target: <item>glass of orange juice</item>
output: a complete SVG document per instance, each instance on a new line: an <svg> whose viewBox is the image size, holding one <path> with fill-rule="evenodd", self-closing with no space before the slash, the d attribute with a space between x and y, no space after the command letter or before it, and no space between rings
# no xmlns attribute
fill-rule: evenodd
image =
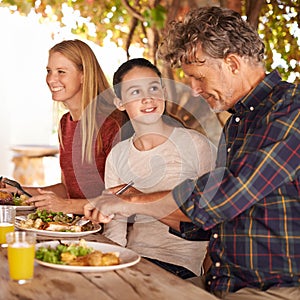
<svg viewBox="0 0 300 300"><path fill-rule="evenodd" d="M8 244L8 259L10 279L20 284L28 283L32 280L34 273L35 244L36 242L36 234L31 232L15 231L17 232L11 232L6 235L6 239Z"/></svg>
<svg viewBox="0 0 300 300"><path fill-rule="evenodd" d="M15 207L11 206L0 206L0 241L1 247L7 247L6 239L6 235L8 232L12 232L14 231L14 227L16 212Z"/></svg>

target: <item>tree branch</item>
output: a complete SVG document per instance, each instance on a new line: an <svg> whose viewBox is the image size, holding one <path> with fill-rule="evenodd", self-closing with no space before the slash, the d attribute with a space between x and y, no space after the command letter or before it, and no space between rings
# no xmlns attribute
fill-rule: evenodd
<svg viewBox="0 0 300 300"><path fill-rule="evenodd" d="M130 30L128 36L126 40L125 50L126 50L127 59L128 59L130 58L129 51L129 50L134 33L135 30L138 24L138 19L134 17L131 19Z"/></svg>
<svg viewBox="0 0 300 300"><path fill-rule="evenodd" d="M142 22L144 21L144 17L136 10L130 5L128 0L122 0L122 3L126 9L127 9L129 13L131 13L133 17L134 17Z"/></svg>

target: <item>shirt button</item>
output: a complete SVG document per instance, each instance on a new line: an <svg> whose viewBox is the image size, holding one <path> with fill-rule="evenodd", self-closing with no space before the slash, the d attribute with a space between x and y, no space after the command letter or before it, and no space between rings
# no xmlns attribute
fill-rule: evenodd
<svg viewBox="0 0 300 300"><path fill-rule="evenodd" d="M228 154L231 150L231 149L230 146L227 150Z"/></svg>
<svg viewBox="0 0 300 300"><path fill-rule="evenodd" d="M252 107L251 105L249 109L251 110L249 111L251 111L255 110L254 109L253 105Z"/></svg>
<svg viewBox="0 0 300 300"><path fill-rule="evenodd" d="M218 234L216 232L214 235L213 233L213 238L217 239L218 238Z"/></svg>
<svg viewBox="0 0 300 300"><path fill-rule="evenodd" d="M236 123L240 122L240 118L238 117L236 117L235 120Z"/></svg>
<svg viewBox="0 0 300 300"><path fill-rule="evenodd" d="M215 265L215 267L220 267L221 265L221 263L220 262L216 262Z"/></svg>
<svg viewBox="0 0 300 300"><path fill-rule="evenodd" d="M208 281L207 284L210 285L211 285L211 281Z"/></svg>
<svg viewBox="0 0 300 300"><path fill-rule="evenodd" d="M214 280L217 278L215 275L211 278Z"/></svg>

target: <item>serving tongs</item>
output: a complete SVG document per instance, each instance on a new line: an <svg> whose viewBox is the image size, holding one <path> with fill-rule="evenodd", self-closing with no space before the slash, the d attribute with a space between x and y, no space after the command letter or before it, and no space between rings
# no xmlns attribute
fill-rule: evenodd
<svg viewBox="0 0 300 300"><path fill-rule="evenodd" d="M2 178L2 182L4 182L4 183L14 187L16 188L24 194L28 196L28 197L32 197L32 195L25 191L20 184L21 183L19 183L16 181L10 179L4 178Z"/></svg>

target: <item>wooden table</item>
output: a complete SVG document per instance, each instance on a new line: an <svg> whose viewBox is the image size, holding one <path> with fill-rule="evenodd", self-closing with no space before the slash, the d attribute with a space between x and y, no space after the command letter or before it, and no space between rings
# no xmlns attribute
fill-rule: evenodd
<svg viewBox="0 0 300 300"><path fill-rule="evenodd" d="M170 299L191 299L216 300L216 297L201 289L189 282L181 279L144 259L134 266L114 271L91 273L80 273L56 270L54 269L35 264L35 273L34 278L31 283L20 285L9 280L7 256L7 248L0 248L0 299L7 300L19 299L46 300L51 299L64 300L62 299L71 300L103 300L110 299L121 300L159 299L157 300ZM113 243L101 234L97 233L83 237L85 240L98 242ZM40 236L37 241L40 242L51 239Z"/></svg>

